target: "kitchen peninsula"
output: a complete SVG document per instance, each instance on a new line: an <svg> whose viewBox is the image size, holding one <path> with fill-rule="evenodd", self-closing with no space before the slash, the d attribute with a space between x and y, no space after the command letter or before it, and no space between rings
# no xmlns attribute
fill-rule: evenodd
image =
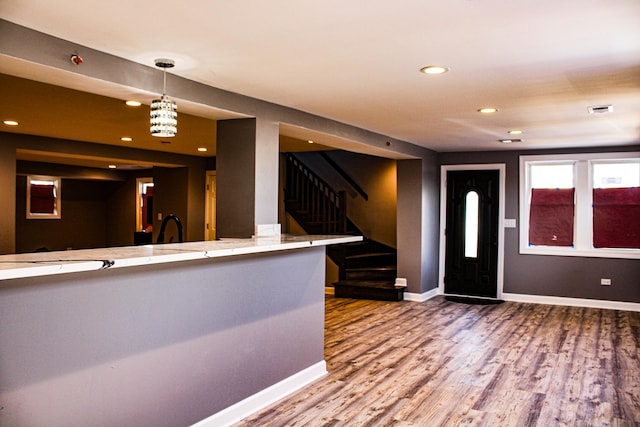
<svg viewBox="0 0 640 427"><path fill-rule="evenodd" d="M0 425L128 426L225 425L325 374L324 351L324 306L325 246L362 240L354 236L279 236L254 238L0 256Z"/></svg>

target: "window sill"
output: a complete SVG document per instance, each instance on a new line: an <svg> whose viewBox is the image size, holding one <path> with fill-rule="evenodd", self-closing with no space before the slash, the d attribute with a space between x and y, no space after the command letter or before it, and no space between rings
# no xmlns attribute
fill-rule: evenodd
<svg viewBox="0 0 640 427"><path fill-rule="evenodd" d="M634 249L596 249L588 250L584 249L566 248L540 247L532 247L522 248L521 246L519 253L522 255L536 255L559 256L585 257L602 258L633 259L640 259L640 250Z"/></svg>

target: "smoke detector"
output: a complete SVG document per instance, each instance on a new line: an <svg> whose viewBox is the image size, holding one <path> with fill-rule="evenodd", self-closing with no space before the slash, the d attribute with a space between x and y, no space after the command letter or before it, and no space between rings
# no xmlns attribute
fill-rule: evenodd
<svg viewBox="0 0 640 427"><path fill-rule="evenodd" d="M597 106L589 106L587 107L589 114L602 114L609 113L613 111L613 106L611 105L599 105Z"/></svg>

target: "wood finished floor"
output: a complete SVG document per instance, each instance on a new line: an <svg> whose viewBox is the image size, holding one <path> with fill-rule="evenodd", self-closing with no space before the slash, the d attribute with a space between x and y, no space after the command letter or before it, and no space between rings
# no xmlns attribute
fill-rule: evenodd
<svg viewBox="0 0 640 427"><path fill-rule="evenodd" d="M328 296L326 302L325 353L329 374L286 399L244 420L236 426L501 426L640 426L640 313L597 309L507 302L497 305L468 305L446 301L442 296L426 302L382 302L333 298Z"/></svg>

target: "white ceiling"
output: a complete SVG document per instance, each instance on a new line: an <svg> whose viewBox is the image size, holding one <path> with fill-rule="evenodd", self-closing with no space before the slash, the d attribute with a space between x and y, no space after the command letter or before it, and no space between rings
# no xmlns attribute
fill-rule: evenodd
<svg viewBox="0 0 640 427"><path fill-rule="evenodd" d="M338 0L309 1L291 0L191 0L183 3L165 0L0 0L0 18L151 67L158 56L176 60L172 73L219 88L288 106L440 151L457 151L630 145L640 143L640 1L636 0L481 0ZM511 129L524 129L523 142L506 145L498 142ZM430 77L419 72L421 67L434 64L450 67L449 73ZM587 105L613 104L613 113L589 116ZM493 115L481 115L476 110L487 105L500 109Z"/></svg>

